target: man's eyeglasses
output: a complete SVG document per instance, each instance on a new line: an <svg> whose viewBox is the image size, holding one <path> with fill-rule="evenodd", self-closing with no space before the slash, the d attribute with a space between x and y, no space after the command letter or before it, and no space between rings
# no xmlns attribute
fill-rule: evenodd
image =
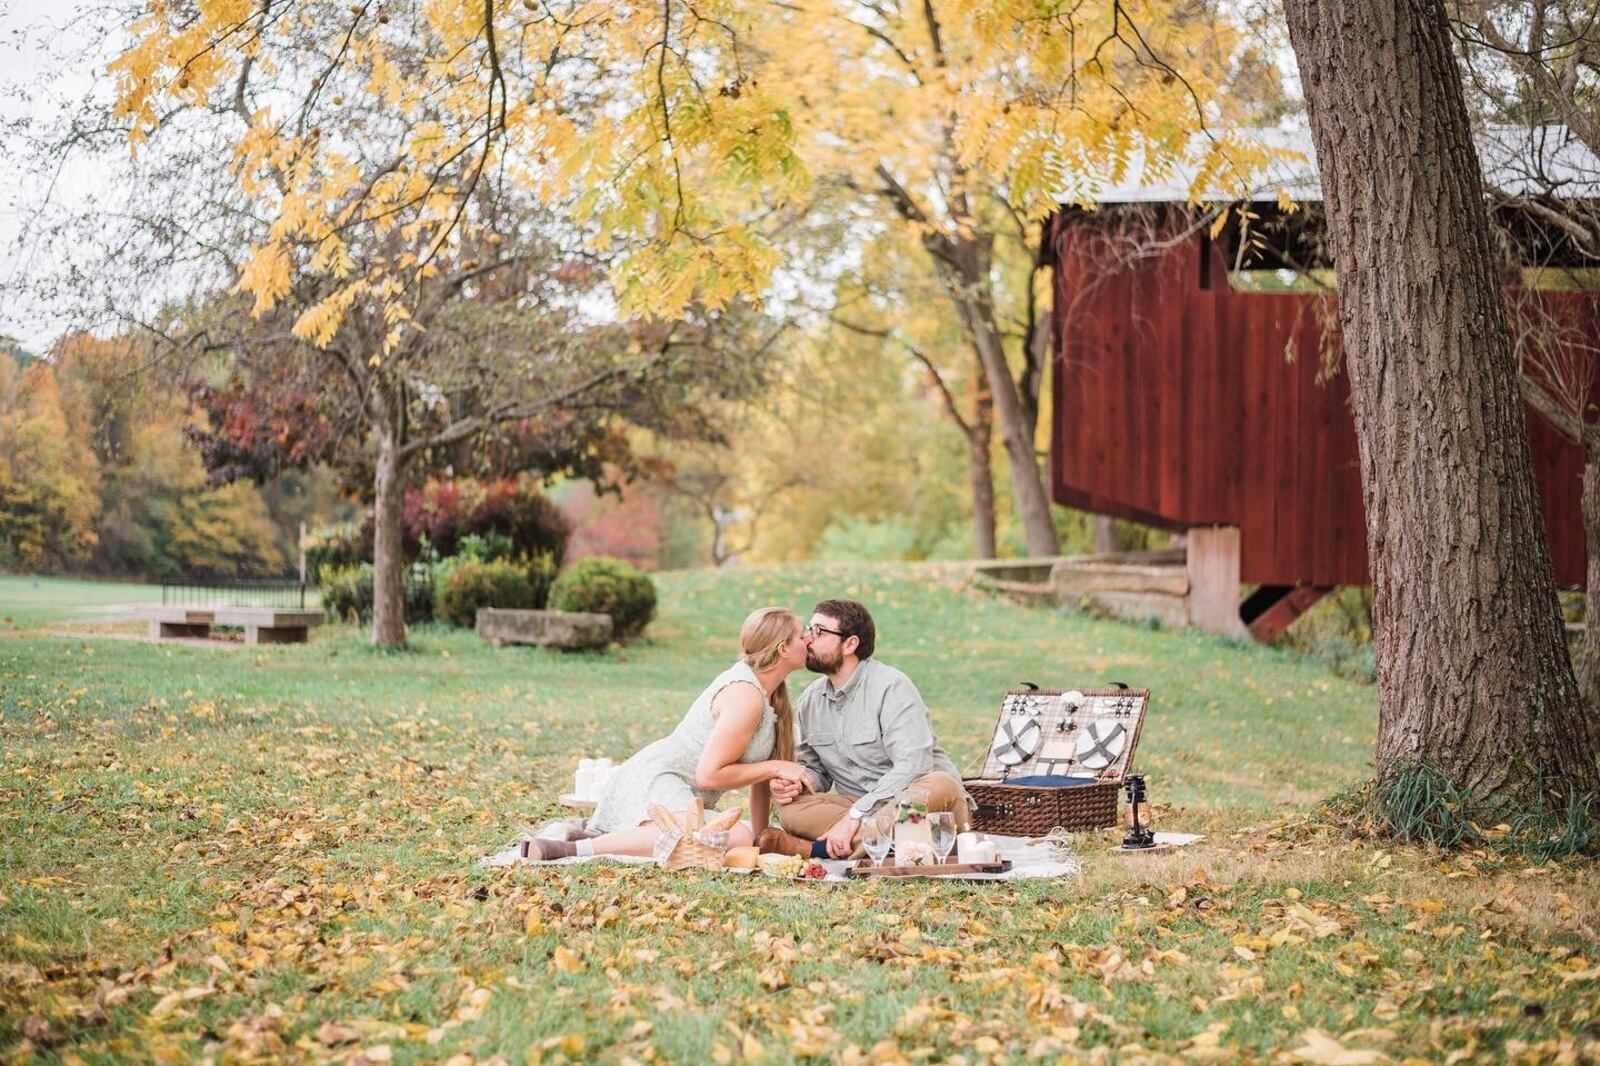
<svg viewBox="0 0 1600 1066"><path fill-rule="evenodd" d="M831 634L837 636L842 640L847 635L843 632L818 625L813 624L809 624L803 627L803 633L807 636L813 636L821 634Z"/></svg>

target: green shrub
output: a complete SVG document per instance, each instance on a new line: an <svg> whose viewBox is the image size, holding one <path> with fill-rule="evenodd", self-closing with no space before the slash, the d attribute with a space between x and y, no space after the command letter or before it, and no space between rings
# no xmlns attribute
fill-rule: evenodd
<svg viewBox="0 0 1600 1066"><path fill-rule="evenodd" d="M323 567L354 568L365 562L370 563L372 556L370 535L364 535L363 529L354 522L341 525L321 527L308 534L305 544L306 572L317 576L319 584Z"/></svg>
<svg viewBox="0 0 1600 1066"><path fill-rule="evenodd" d="M515 547L510 537L492 530L484 534L470 533L459 539L454 557L458 559L485 562L512 560L515 553Z"/></svg>
<svg viewBox="0 0 1600 1066"><path fill-rule="evenodd" d="M468 552L462 552L434 563L431 569L435 593L434 617L446 617L442 604L443 591L455 571L468 563L506 565L521 570L526 578L532 593L532 609L543 609L547 604L551 587L557 574L558 567L553 555L543 553L531 559L523 557L513 559L501 558L484 558Z"/></svg>
<svg viewBox="0 0 1600 1066"><path fill-rule="evenodd" d="M547 607L553 586L558 574L558 564L555 557L548 553L542 553L532 558L519 561L533 592L535 608Z"/></svg>
<svg viewBox="0 0 1600 1066"><path fill-rule="evenodd" d="M653 617L657 600L653 583L645 573L627 562L610 557L594 556L580 561L558 575L550 591L549 606L555 610L605 613L612 617L615 637L620 640L631 638L641 633Z"/></svg>
<svg viewBox="0 0 1600 1066"><path fill-rule="evenodd" d="M370 563L339 566L325 564L318 569L316 582L321 594L324 611L330 621L347 621L353 619L360 625L371 621L374 597L374 571ZM403 577L403 610L407 625L430 621L434 616L433 576L425 565L414 564L407 567Z"/></svg>
<svg viewBox="0 0 1600 1066"><path fill-rule="evenodd" d="M316 581L325 615L331 622L350 621L362 622L370 619L373 600L373 573L370 564L346 565L324 563L316 569Z"/></svg>
<svg viewBox="0 0 1600 1066"><path fill-rule="evenodd" d="M868 561L901 561L914 557L918 531L908 522L895 518L873 521L850 515L844 515L834 520L824 531L814 550L814 559L827 562Z"/></svg>
<svg viewBox="0 0 1600 1066"><path fill-rule="evenodd" d="M455 626L469 628L474 626L478 609L486 607L528 609L537 607L534 589L522 567L506 562L487 563L469 560L452 565L440 583L437 595L438 614Z"/></svg>

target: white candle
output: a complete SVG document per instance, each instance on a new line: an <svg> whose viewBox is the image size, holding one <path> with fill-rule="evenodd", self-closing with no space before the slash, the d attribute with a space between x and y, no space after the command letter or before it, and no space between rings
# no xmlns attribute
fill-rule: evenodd
<svg viewBox="0 0 1600 1066"><path fill-rule="evenodd" d="M997 861L998 852L997 845L983 834L970 832L959 834L957 838L957 857L959 862L965 864L988 864Z"/></svg>

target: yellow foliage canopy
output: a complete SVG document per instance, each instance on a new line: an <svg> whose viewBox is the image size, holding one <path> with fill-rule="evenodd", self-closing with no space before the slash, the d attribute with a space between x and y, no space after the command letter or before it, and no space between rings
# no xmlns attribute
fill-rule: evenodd
<svg viewBox="0 0 1600 1066"><path fill-rule="evenodd" d="M289 298L301 281L317 281L294 330L304 340L326 347L354 308L370 309L389 323L391 348L406 328L417 284L472 236L503 223L473 206L484 181L520 188L564 209L598 250L614 253L614 284L625 311L662 316L761 292L778 262L771 213L808 195L815 174L858 185L901 174L918 197L958 199L968 192L925 179L939 160L995 190L1022 216L1040 218L1062 200L1092 201L1095 189L1137 161L1157 175L1189 155L1195 130L1225 121L1217 80L1242 45L1236 30L1173 0L952 0L900 5L833 0L630 5L583 1L464 4L452 0L264 5L242 0L151 0L130 47L113 64L119 111L141 146L173 105L206 105L237 130L231 164L240 188L270 225L237 278L259 316ZM1250 169L1244 149L1221 136L1200 161L1197 189Z"/></svg>

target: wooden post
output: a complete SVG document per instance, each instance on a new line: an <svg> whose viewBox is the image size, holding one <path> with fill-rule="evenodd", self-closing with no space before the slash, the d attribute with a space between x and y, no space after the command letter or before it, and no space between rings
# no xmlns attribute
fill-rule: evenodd
<svg viewBox="0 0 1600 1066"><path fill-rule="evenodd" d="M1190 623L1206 632L1243 638L1249 634L1239 617L1240 585L1240 530L1233 526L1194 527L1188 531L1186 561Z"/></svg>

